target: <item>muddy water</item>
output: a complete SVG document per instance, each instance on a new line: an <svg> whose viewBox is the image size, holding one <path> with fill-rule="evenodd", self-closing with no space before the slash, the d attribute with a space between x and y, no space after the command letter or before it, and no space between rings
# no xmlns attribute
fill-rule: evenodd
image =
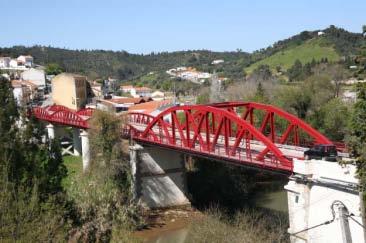
<svg viewBox="0 0 366 243"><path fill-rule="evenodd" d="M200 214L198 213L193 214L188 212L187 216L174 218L174 216L170 216L169 219L165 221L165 223L158 227L153 227L150 229L146 230L136 233L136 236L144 240L144 242L151 243L183 243L188 235L190 222L195 218L200 217ZM268 192L260 193L254 195L251 201L252 205L256 206L256 207L269 209L274 211L278 211L286 213L288 212L287 203L287 192L283 189L279 188Z"/></svg>
<svg viewBox="0 0 366 243"><path fill-rule="evenodd" d="M287 193L284 189L263 193L259 193L252 198L252 204L257 207L262 208L270 209L270 210L282 212L287 213L288 211L287 197Z"/></svg>
<svg viewBox="0 0 366 243"><path fill-rule="evenodd" d="M184 243L189 231L189 229L188 224L187 226L181 229L165 232L154 238L146 239L146 242L149 243Z"/></svg>
<svg viewBox="0 0 366 243"><path fill-rule="evenodd" d="M135 232L134 236L139 238L148 243L167 243L174 242L181 243L185 242L189 229L190 222L195 219L201 217L202 215L199 211L189 210L168 210L170 211L160 212L155 215L154 219L149 228L141 231Z"/></svg>

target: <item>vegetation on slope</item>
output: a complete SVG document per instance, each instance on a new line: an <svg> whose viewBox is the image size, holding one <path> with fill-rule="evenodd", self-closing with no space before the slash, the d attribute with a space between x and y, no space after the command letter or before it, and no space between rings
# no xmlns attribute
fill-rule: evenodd
<svg viewBox="0 0 366 243"><path fill-rule="evenodd" d="M312 39L317 37L317 31L304 31L299 34L284 40L278 41L271 46L254 52L250 54L240 50L228 52L217 52L206 50L194 50L143 54L131 54L125 51L87 50L71 50L59 48L40 46L25 47L23 46L16 46L8 48L0 48L0 56L6 56L17 57L18 55L29 54L35 58L35 62L40 65L57 64L66 72L74 72L83 74L88 76L92 79L99 78L113 77L122 80L138 79L142 76L150 72L156 72L162 75L168 69L180 66L192 66L202 71L213 72L215 69L219 76L224 76L235 81L241 80L245 77L244 69L250 65L274 55L268 62L275 68L278 63L284 65L287 69L296 59L300 59L303 63L310 62L312 58L319 59L325 56L329 60L338 60L339 56L354 56L363 41L362 34L348 32L342 29L332 26L324 30L324 43L313 43ZM219 65L212 65L211 62L216 59L223 59L225 62ZM54 67L50 73L55 73ZM250 72L255 66L248 69ZM258 66L267 61L262 61ZM280 56L284 55L284 61ZM301 55L296 58L292 56Z"/></svg>
<svg viewBox="0 0 366 243"><path fill-rule="evenodd" d="M248 73L251 73L255 69L262 65L268 65L271 70L275 70L281 67L281 70L287 70L298 60L303 64L312 62L312 60L319 61L326 58L329 62L338 61L340 57L336 51L333 44L328 41L323 36L318 38L314 38L306 41L302 44L297 46L292 46L278 52L257 62L256 62L244 70Z"/></svg>
<svg viewBox="0 0 366 243"><path fill-rule="evenodd" d="M258 242L270 243L273 242L289 242L287 231L288 221L284 215L279 214L271 216L262 212L253 211L247 210L237 213L233 216L229 216L224 214L216 208L212 208L205 213L206 214L202 218L192 222L186 241L187 242L195 242L201 243L205 242L222 243L241 242L245 243Z"/></svg>

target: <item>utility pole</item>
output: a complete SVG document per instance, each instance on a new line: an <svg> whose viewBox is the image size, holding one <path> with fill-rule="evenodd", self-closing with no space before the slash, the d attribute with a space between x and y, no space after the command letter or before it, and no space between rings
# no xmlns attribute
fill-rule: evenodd
<svg viewBox="0 0 366 243"><path fill-rule="evenodd" d="M222 101L222 97L221 95L222 89L221 80L218 79L216 72L216 70L214 70L214 72L211 78L210 95L210 102L220 102Z"/></svg>
<svg viewBox="0 0 366 243"><path fill-rule="evenodd" d="M173 91L174 95L173 96L173 104L176 105L176 80L174 77L173 86Z"/></svg>
<svg viewBox="0 0 366 243"><path fill-rule="evenodd" d="M341 226L342 233L342 237L343 243L352 243L352 239L350 229L348 218L349 213L347 209L344 205L340 205L338 208L339 217Z"/></svg>

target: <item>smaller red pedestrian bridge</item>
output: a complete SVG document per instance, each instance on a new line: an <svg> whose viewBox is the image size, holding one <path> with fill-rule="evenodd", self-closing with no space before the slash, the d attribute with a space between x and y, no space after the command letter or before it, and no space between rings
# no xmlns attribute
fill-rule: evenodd
<svg viewBox="0 0 366 243"><path fill-rule="evenodd" d="M163 111L155 117L145 113L128 113L121 133L126 138L130 138L140 143L167 148L181 152L236 164L287 173L292 173L293 169L292 159L297 158L302 159L304 150L315 144L334 144L330 140L302 120L291 114L271 105L249 102L228 102L215 104L199 105L175 106ZM45 108L37 107L32 110L36 118L53 123L87 129L89 127L88 120L92 114L92 109L87 109L76 112L61 106L50 106Z"/></svg>
<svg viewBox="0 0 366 243"><path fill-rule="evenodd" d="M88 129L89 127L88 121L91 117L94 110L89 108L78 110L80 111L74 111L66 107L58 105L51 105L53 106L41 107L34 107L31 112L37 119L61 125L70 126L79 128L84 129Z"/></svg>

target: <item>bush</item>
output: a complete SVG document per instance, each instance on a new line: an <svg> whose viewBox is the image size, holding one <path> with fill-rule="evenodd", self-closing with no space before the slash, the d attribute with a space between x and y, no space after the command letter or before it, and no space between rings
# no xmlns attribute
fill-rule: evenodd
<svg viewBox="0 0 366 243"><path fill-rule="evenodd" d="M288 225L286 217L279 214L273 215L271 216L267 214L253 211L243 211L231 217L225 214L216 208L211 208L206 214L205 216L198 220L192 222L186 241L187 242L192 242L196 243L203 242L217 243L246 242L250 243L255 242L267 243L278 242L289 242L289 240L286 232Z"/></svg>
<svg viewBox="0 0 366 243"><path fill-rule="evenodd" d="M131 189L131 180L130 169L128 161L122 153L122 143L119 133L121 120L110 114L96 111L91 122L92 128L90 131L90 136L92 157L91 166L88 171L83 174L80 169L79 172L68 178L66 186L68 195L75 205L79 226L73 233L73 237L90 242L98 241L107 242L116 237L113 233L119 235L119 231L127 232L142 225L139 209L132 200Z"/></svg>
<svg viewBox="0 0 366 243"><path fill-rule="evenodd" d="M66 241L67 233L71 226L71 225L66 216L66 207L60 203L58 196L52 196L45 202L40 202L37 188L33 188L30 192L23 188L18 188L15 194L15 187L8 183L2 183L3 189L2 187L0 198L0 242L61 242Z"/></svg>

